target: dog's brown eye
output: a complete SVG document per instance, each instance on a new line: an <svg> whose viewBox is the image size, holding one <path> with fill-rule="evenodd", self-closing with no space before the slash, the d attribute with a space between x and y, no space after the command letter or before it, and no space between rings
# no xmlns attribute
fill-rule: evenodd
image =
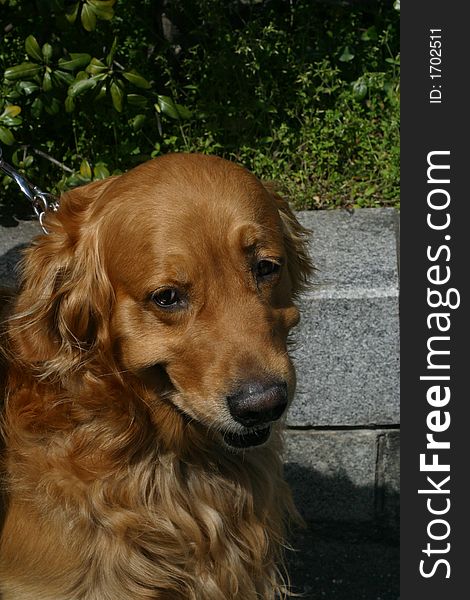
<svg viewBox="0 0 470 600"><path fill-rule="evenodd" d="M165 288L153 292L151 297L152 301L160 307L169 309L179 307L182 303L182 299L177 289L173 288Z"/></svg>
<svg viewBox="0 0 470 600"><path fill-rule="evenodd" d="M261 260L256 264L255 274L258 279L263 279L277 274L280 270L281 266L279 263L269 260Z"/></svg>

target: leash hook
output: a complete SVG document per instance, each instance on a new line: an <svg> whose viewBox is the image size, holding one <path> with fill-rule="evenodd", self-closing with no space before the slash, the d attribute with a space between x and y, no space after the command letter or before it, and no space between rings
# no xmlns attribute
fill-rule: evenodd
<svg viewBox="0 0 470 600"><path fill-rule="evenodd" d="M39 221L41 228L46 235L49 233L44 225L44 217L48 211L56 212L59 207L59 202L57 198L51 194L42 191L36 186L32 184L15 169L3 159L3 153L0 145L0 170L16 182L21 191L28 199L31 203L35 214Z"/></svg>

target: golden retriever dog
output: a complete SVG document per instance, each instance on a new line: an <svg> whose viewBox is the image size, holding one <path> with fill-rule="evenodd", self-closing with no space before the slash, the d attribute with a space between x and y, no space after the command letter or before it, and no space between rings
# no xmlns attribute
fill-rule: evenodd
<svg viewBox="0 0 470 600"><path fill-rule="evenodd" d="M295 385L294 369L287 353L287 335L300 316L293 302L306 283L311 271L304 230L297 222L287 203L243 168L221 158L176 153L150 161L122 175L98 181L62 195L59 210L46 216L47 235L39 236L25 254L20 288L6 323L3 343L7 366L2 424L3 445L2 476L6 508L0 548L0 588L3 600L249 600L282 598L288 593L282 558L286 520L296 512L282 475L281 444L282 418L291 401Z"/></svg>

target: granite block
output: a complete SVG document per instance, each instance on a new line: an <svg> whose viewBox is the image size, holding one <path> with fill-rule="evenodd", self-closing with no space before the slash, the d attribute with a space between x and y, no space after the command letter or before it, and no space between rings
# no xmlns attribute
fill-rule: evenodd
<svg viewBox="0 0 470 600"><path fill-rule="evenodd" d="M285 476L293 491L295 502L304 519L308 521L350 521L369 522L375 520L375 490L377 443L377 433L373 431L289 431L286 436L285 467Z"/></svg>
<svg viewBox="0 0 470 600"><path fill-rule="evenodd" d="M311 230L310 245L310 252L316 267L314 282L309 296L320 297L370 296L374 294L398 296L398 259L397 255L398 233L398 212L391 208L377 209L361 209L350 212L344 210L326 211L299 211L297 215L301 223Z"/></svg>
<svg viewBox="0 0 470 600"><path fill-rule="evenodd" d="M298 212L299 221L312 230L310 251L317 268L312 288L301 300L302 321L293 335L293 353L298 375L297 397L289 413L288 424L298 426L377 426L399 423L399 325L398 302L398 214L395 209L380 209L362 209L352 212L340 211Z"/></svg>
<svg viewBox="0 0 470 600"><path fill-rule="evenodd" d="M400 431L389 431L379 435L378 442L377 480L377 500L376 504L377 518L384 522L390 527L397 530L399 525L400 511L399 493L400 493Z"/></svg>
<svg viewBox="0 0 470 600"><path fill-rule="evenodd" d="M297 391L288 416L288 424L294 426L373 426L399 423L399 319L397 298L381 298L305 300L302 305L302 323L293 333L294 344L292 354L297 372Z"/></svg>

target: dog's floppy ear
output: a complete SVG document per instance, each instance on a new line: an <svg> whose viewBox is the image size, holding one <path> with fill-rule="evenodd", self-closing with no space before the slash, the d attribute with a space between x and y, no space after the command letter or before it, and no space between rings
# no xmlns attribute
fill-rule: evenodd
<svg viewBox="0 0 470 600"><path fill-rule="evenodd" d="M9 326L13 347L19 359L35 366L42 375L64 376L65 372L87 362L91 355L105 351L108 343L108 326L113 303L113 290L101 262L99 230L94 220L89 219L93 203L109 185L111 180L103 180L68 192L61 197L59 211L48 215L46 224L49 234L38 237L26 252L22 267L21 287L16 307Z"/></svg>
<svg viewBox="0 0 470 600"><path fill-rule="evenodd" d="M272 185L264 183L264 186L274 199L281 218L284 235L284 243L287 255L287 265L292 284L292 293L294 297L309 287L311 277L313 274L314 268L308 250L308 239L310 235L310 231L301 225L289 205L286 199L277 193Z"/></svg>

